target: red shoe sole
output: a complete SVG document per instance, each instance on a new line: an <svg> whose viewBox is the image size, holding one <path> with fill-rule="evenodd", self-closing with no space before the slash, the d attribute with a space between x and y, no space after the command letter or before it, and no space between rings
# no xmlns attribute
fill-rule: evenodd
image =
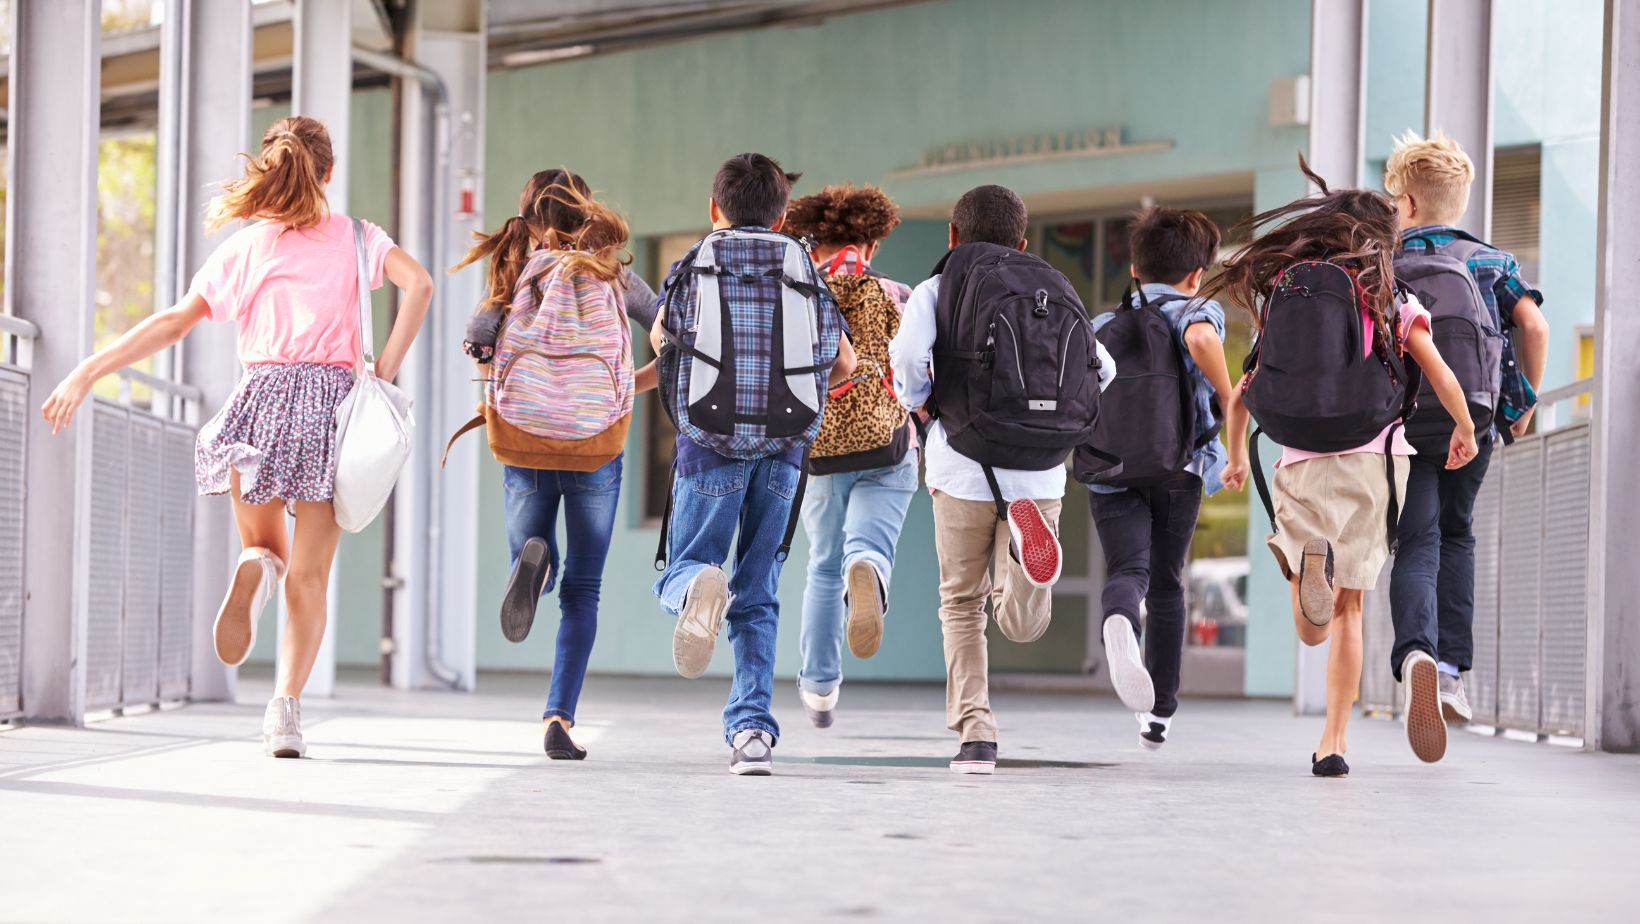
<svg viewBox="0 0 1640 924"><path fill-rule="evenodd" d="M1030 500L1023 499L1010 502L1008 509L1010 529L1015 539L1016 553L1028 579L1037 586L1044 587L1052 584L1060 577L1062 561L1060 545L1037 505Z"/></svg>

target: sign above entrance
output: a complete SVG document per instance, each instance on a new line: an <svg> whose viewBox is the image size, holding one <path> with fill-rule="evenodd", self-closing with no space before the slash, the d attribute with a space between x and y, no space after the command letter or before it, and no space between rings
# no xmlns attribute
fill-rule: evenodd
<svg viewBox="0 0 1640 924"><path fill-rule="evenodd" d="M1124 141L1121 126L1013 136L937 146L925 151L918 165L888 173L887 178L920 176L980 168L1102 156L1166 151L1173 147L1172 140L1134 143Z"/></svg>

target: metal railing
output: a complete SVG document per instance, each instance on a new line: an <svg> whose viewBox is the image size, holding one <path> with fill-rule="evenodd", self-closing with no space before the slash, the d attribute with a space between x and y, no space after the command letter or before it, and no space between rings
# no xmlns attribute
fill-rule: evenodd
<svg viewBox="0 0 1640 924"><path fill-rule="evenodd" d="M1591 484L1591 436L1587 409L1581 402L1562 415L1561 406L1590 394L1591 381L1587 379L1539 395L1536 432L1496 451L1475 505L1473 527L1476 540L1474 658L1467 686L1476 724L1539 735L1584 736L1586 687ZM1393 637L1388 598L1389 567L1384 569L1377 588L1367 595L1364 628L1365 667L1360 702L1364 710L1397 713L1402 693L1387 669Z"/></svg>
<svg viewBox="0 0 1640 924"><path fill-rule="evenodd" d="M7 314L0 314L0 719L12 717L21 711L21 674L24 582L23 572L25 459L29 414L29 369L32 359L32 344L40 332L35 324Z"/></svg>

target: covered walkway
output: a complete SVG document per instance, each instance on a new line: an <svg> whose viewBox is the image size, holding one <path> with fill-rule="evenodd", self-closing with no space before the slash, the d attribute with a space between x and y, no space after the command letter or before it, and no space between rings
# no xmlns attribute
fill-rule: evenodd
<svg viewBox="0 0 1640 924"><path fill-rule="evenodd" d="M996 701L1004 725L1003 764L993 779L950 775L939 689L929 686L850 686L832 730L809 729L791 691L782 684L776 710L786 723L773 778L736 778L723 771L728 752L714 739L722 682L594 678L582 737L592 756L580 765L547 761L539 749L539 678L486 675L475 695L397 692L344 672L336 698L306 704L311 761L267 761L252 735L270 680L242 677L237 700L99 722L81 730L33 726L0 733L0 794L5 830L31 836L0 838L0 919L36 921L665 920L1101 920L1113 912L1146 920L1631 920L1633 848L1640 831L1640 765L1633 758L1456 733L1446 761L1426 767L1409 754L1397 722L1360 720L1352 729L1353 777L1337 782L1310 778L1306 759L1320 720L1294 718L1284 702L1188 701L1170 743L1158 754L1139 749L1131 718L1112 698L1006 691Z"/></svg>

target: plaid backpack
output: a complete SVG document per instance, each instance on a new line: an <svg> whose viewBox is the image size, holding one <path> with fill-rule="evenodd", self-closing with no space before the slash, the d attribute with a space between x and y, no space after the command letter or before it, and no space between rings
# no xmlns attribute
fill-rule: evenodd
<svg viewBox="0 0 1640 924"><path fill-rule="evenodd" d="M663 404L680 433L695 443L732 459L756 459L811 445L819 430L827 391L827 374L837 355L843 323L835 300L798 240L771 230L740 228L711 232L675 266L664 286L663 348L658 361L658 378Z"/></svg>

